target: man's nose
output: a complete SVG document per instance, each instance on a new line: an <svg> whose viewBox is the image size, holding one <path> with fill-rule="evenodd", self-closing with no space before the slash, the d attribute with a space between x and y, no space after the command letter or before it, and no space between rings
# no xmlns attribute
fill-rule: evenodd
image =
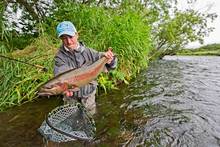
<svg viewBox="0 0 220 147"><path fill-rule="evenodd" d="M71 42L71 38L69 37L66 38L67 43L70 43Z"/></svg>

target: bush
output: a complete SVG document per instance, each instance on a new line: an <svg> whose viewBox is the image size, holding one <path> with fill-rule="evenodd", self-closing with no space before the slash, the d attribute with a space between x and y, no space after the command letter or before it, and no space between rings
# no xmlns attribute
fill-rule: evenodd
<svg viewBox="0 0 220 147"><path fill-rule="evenodd" d="M0 58L0 64L1 68L0 73L0 96L1 94L0 101L0 110L4 110L5 108L20 104L25 101L35 99L36 95L37 88L54 75L52 73L53 62L53 58L55 51L56 53L56 48L50 37L46 36L42 36L36 40L30 45L24 49L15 51L10 54L6 54L6 56L11 56L9 57L14 58L36 65L41 65L48 68L49 72L44 72L40 69L17 62L10 60Z"/></svg>
<svg viewBox="0 0 220 147"><path fill-rule="evenodd" d="M141 69L147 66L146 58L151 47L150 32L150 28L144 20L144 13L133 8L132 4L128 5L120 5L126 7L122 8L116 8L112 9L110 8L94 7L85 5L81 5L74 3L64 3L59 6L58 10L54 13L53 18L48 19L44 29L50 34L55 34L55 29L57 24L62 21L68 20L74 23L80 35L80 39L89 47L93 48L99 51L106 51L108 47L112 47L114 52L117 54L119 61L119 67L116 71L114 75L116 79L126 80L131 78L137 74Z"/></svg>
<svg viewBox="0 0 220 147"><path fill-rule="evenodd" d="M115 87L119 80L126 82L133 77L143 68L147 67L147 62L146 58L151 46L150 35L150 28L145 21L143 21L144 15L129 5L126 5L126 8L116 8L112 9L108 8L102 8L83 5L72 3L66 3L64 2L53 15L53 16L44 21L47 22L40 25L43 31L41 36L23 50L19 50L12 53L11 56L30 63L42 65L49 68L49 72L45 73L37 69L18 63L6 61L0 63L3 68L0 74L1 79L0 93L2 97L0 99L0 108L3 108L17 104L27 100L31 100L36 97L36 91L39 86L53 76L52 72L54 55L60 43L57 39L55 29L58 23L65 20L72 21L76 26L80 35L80 39L83 40L86 45L99 51L106 51L108 47L112 47L114 52L118 56L119 62L118 68L109 74L104 74L99 77L100 86L106 91Z"/></svg>

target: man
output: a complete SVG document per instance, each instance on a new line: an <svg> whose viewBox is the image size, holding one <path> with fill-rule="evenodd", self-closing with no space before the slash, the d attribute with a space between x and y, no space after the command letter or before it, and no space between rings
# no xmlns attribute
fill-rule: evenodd
<svg viewBox="0 0 220 147"><path fill-rule="evenodd" d="M114 69L116 66L116 59L114 55L110 49L106 52L98 52L90 48L85 47L82 43L78 41L78 37L79 37L75 27L70 21L64 21L59 24L58 25L56 30L59 38L62 40L62 44L56 56L55 57L55 63L54 72L55 76L68 70L73 69L79 68L91 64L99 59L103 56L104 56L109 59L108 63L106 65L106 69L109 70ZM80 88L79 90L74 92L70 90L65 91L64 94L64 103L74 103L78 101L80 101L87 109L89 111L93 114L95 113L96 109L95 96L97 85L97 81L94 81Z"/></svg>

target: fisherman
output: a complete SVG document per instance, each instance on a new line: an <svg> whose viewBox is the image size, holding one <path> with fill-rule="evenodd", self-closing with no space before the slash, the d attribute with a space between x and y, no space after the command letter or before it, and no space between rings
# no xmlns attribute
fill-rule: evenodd
<svg viewBox="0 0 220 147"><path fill-rule="evenodd" d="M69 70L79 68L83 66L87 66L93 63L99 59L103 56L104 56L108 59L109 59L107 64L106 65L106 70L108 71L113 69L116 68L117 63L117 59L115 57L113 53L110 49L106 52L99 52L93 49L86 47L83 43L78 41L79 34L78 34L74 25L69 21L64 21L60 23L59 23L56 29L58 37L62 40L62 44L58 52L55 57L54 76ZM77 102L81 102L91 114L95 114L96 110L96 106L95 97L97 85L97 81L94 80L94 81L84 86L79 88L78 91L74 91L74 92L70 89L64 92L64 104L74 104Z"/></svg>

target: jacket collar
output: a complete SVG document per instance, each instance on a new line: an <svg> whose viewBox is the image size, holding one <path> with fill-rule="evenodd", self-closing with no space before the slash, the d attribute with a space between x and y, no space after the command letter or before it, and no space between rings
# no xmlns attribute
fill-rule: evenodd
<svg viewBox="0 0 220 147"><path fill-rule="evenodd" d="M73 52L79 53L80 51L81 53L85 50L84 49L83 43L79 42L78 43L77 48L72 51ZM69 49L63 45L62 46L62 47L65 51L70 52L71 52L70 49Z"/></svg>

